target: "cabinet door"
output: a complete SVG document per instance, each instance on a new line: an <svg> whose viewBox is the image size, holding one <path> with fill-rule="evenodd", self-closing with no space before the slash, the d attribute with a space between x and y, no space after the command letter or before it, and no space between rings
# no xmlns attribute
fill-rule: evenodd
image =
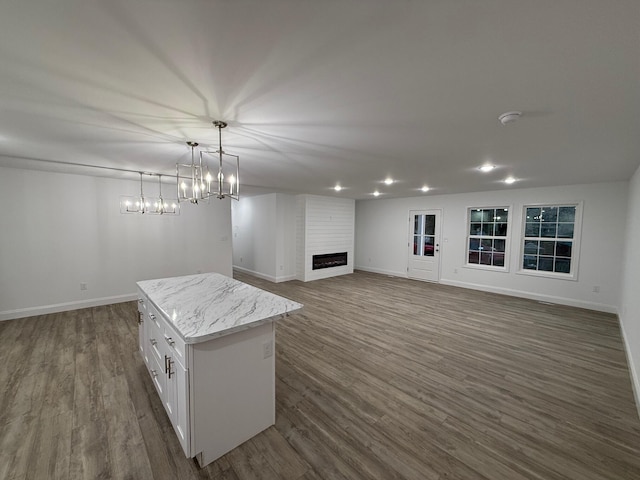
<svg viewBox="0 0 640 480"><path fill-rule="evenodd" d="M188 458L191 457L190 450L189 418L188 385L188 371L179 362L171 361L170 366L171 378L168 378L167 385L167 393L168 403L166 406L173 426L185 454Z"/></svg>

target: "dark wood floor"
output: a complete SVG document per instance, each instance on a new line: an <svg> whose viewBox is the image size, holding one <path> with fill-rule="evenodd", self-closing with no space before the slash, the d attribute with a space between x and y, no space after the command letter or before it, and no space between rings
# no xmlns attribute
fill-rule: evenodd
<svg viewBox="0 0 640 480"><path fill-rule="evenodd" d="M277 325L277 424L203 470L184 457L137 350L135 306L133 302L0 323L0 479L152 479L471 479L502 480L535 479L640 479L640 428L616 317L607 314L360 272L351 275L308 283L292 282L274 284L241 274L240 279L306 304L304 310Z"/></svg>

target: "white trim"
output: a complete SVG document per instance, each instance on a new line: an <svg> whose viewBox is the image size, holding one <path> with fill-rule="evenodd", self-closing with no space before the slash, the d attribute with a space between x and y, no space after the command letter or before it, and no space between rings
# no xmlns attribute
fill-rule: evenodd
<svg viewBox="0 0 640 480"><path fill-rule="evenodd" d="M292 275L280 276L276 277L275 283L287 282L288 281L294 280L298 277L294 274L290 274Z"/></svg>
<svg viewBox="0 0 640 480"><path fill-rule="evenodd" d="M410 208L408 212L408 218L409 226L407 250L407 271L403 276L410 279L429 281L439 283L442 275L442 255L441 253L443 249L442 242L443 218L443 209L418 209ZM435 243L434 248L439 255L433 257L435 261L437 257L437 279L431 280L409 276L411 258L413 257L413 247L415 234L414 231L414 223L411 221L414 220L416 215L433 215L437 218L435 220L434 239Z"/></svg>
<svg viewBox="0 0 640 480"><path fill-rule="evenodd" d="M287 275L281 276L276 276L276 277L258 272L249 269L234 265L232 270L237 270L244 273L266 280L270 281L274 283L279 283L297 279L296 274Z"/></svg>
<svg viewBox="0 0 640 480"><path fill-rule="evenodd" d="M521 212L521 229L519 241L519 249L518 266L515 273L519 274L574 281L578 280L579 261L582 232L584 201L567 202L527 203L522 205ZM550 272L546 271L525 269L522 266L522 261L525 254L524 252L526 221L526 208L544 207L545 206L555 206L559 207L568 206L576 206L576 213L574 221L574 234L572 239L565 239L572 241L571 272L569 273ZM556 237L547 239L556 242L564 240Z"/></svg>
<svg viewBox="0 0 640 480"><path fill-rule="evenodd" d="M466 239L463 268L469 268L507 273L510 272L510 265L511 251L513 220L515 212L513 204L506 205L505 204L493 206L466 206L466 214L465 237ZM484 209L506 209L508 213L507 218L507 234L504 238L505 242L504 261L504 266L498 266L468 263L469 252L469 248L471 216L471 210L482 210ZM491 236L491 240L498 239L502 239L502 237ZM481 237L475 236L474 238L482 239Z"/></svg>
<svg viewBox="0 0 640 480"><path fill-rule="evenodd" d="M461 264L461 268L465 268L479 270L499 272L508 273L509 269L504 267L482 264L473 264L467 263L462 265ZM507 263L506 252L505 253L505 264ZM467 255L469 250L466 250Z"/></svg>
<svg viewBox="0 0 640 480"><path fill-rule="evenodd" d="M136 300L138 297L136 293L129 294L85 300L48 305L11 310L4 311L0 312L0 321L10 320L38 315L42 315L99 306Z"/></svg>
<svg viewBox="0 0 640 480"><path fill-rule="evenodd" d="M535 300L540 301L593 310L609 313L617 314L617 307L613 305L585 301L564 297L533 293L526 291L484 285L451 280L443 280L439 283L447 285L471 289Z"/></svg>
<svg viewBox="0 0 640 480"><path fill-rule="evenodd" d="M258 272L245 268L237 266L234 265L232 268L241 272L266 280L276 283L278 282L277 277L276 277ZM294 274L291 279L296 278ZM284 280L279 280L282 281Z"/></svg>
<svg viewBox="0 0 640 480"><path fill-rule="evenodd" d="M556 272L535 270L529 269L521 269L515 272L516 274L533 276L536 277L552 278L553 279L572 281L576 281L578 280L577 276L570 274ZM552 241L557 241L557 239L553 239ZM522 257L519 258L522 260Z"/></svg>
<svg viewBox="0 0 640 480"><path fill-rule="evenodd" d="M621 332L626 355L627 365L628 365L632 388L637 409L639 418L640 418L640 379L636 370L627 336L625 332L624 325L619 316L618 315L618 320Z"/></svg>
<svg viewBox="0 0 640 480"><path fill-rule="evenodd" d="M381 269L369 267L355 265L353 270L360 270L368 272L397 277L408 278L406 272L400 272Z"/></svg>

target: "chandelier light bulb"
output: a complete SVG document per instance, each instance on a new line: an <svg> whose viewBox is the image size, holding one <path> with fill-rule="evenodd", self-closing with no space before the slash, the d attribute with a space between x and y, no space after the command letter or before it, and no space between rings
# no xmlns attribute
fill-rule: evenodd
<svg viewBox="0 0 640 480"><path fill-rule="evenodd" d="M508 177L503 181L507 184L512 184L517 180L513 177L511 176L509 177Z"/></svg>
<svg viewBox="0 0 640 480"><path fill-rule="evenodd" d="M429 191L429 187L427 186L423 186L421 189L421 191L426 193L427 192Z"/></svg>
<svg viewBox="0 0 640 480"><path fill-rule="evenodd" d="M378 196L380 195L380 192L376 190L376 191L373 192L373 195L377 197Z"/></svg>
<svg viewBox="0 0 640 480"><path fill-rule="evenodd" d="M339 185L336 185L334 188L334 189L336 192L340 192L342 189L343 188Z"/></svg>
<svg viewBox="0 0 640 480"><path fill-rule="evenodd" d="M481 172L486 173L492 171L494 168L495 170L495 165L487 164L485 164L481 166L480 165L479 169Z"/></svg>
<svg viewBox="0 0 640 480"><path fill-rule="evenodd" d="M386 185L390 185L393 184L394 180L391 178L386 178L384 181L384 182Z"/></svg>

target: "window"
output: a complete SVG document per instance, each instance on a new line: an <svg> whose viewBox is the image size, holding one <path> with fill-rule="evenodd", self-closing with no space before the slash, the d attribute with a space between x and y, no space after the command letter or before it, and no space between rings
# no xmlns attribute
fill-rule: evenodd
<svg viewBox="0 0 640 480"><path fill-rule="evenodd" d="M509 211L508 207L470 208L468 212L468 220L467 265L472 266L497 267L506 271L507 242Z"/></svg>
<svg viewBox="0 0 640 480"><path fill-rule="evenodd" d="M421 215L414 215L414 234L413 255L420 256L434 256L435 232L436 216L429 214L423 214Z"/></svg>
<svg viewBox="0 0 640 480"><path fill-rule="evenodd" d="M575 278L577 267L577 248L579 228L578 227L581 214L580 204L570 204L566 205L524 206L524 229L522 249L522 273L537 273L556 277Z"/></svg>

